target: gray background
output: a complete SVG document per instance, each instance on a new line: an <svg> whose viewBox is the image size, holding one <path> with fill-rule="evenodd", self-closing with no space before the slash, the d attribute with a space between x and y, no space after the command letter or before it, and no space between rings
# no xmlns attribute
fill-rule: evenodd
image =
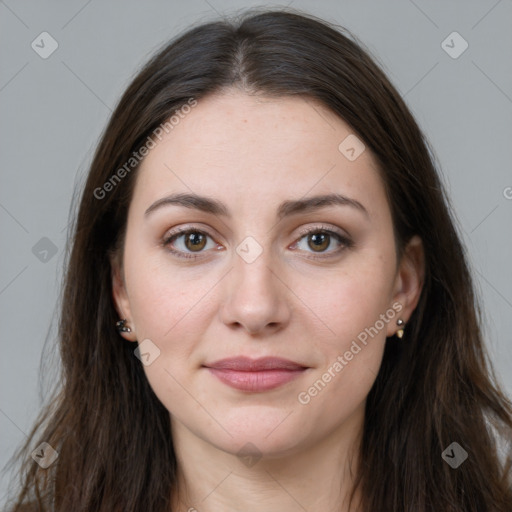
<svg viewBox="0 0 512 512"><path fill-rule="evenodd" d="M173 1L77 0L65 2L0 0L1 75L0 80L0 135L1 155L0 221L3 252L0 270L1 357L0 414L0 466L4 466L16 447L24 440L57 374L54 318L60 283L70 203L74 188L82 183L96 143L114 105L136 70L160 44L192 24L245 8L264 5L246 1L202 0ZM507 392L512 395L512 274L510 270L512 251L512 122L512 0L467 1L295 1L265 5L290 5L349 28L366 44L405 99L434 147L468 253L484 307L485 331L491 356ZM30 45L45 30L58 42L57 51L43 60ZM440 45L455 30L470 44L467 50L454 59ZM8 472L2 475L0 498L7 491ZM448 44L461 49L459 40ZM41 357L45 363L39 373Z"/></svg>

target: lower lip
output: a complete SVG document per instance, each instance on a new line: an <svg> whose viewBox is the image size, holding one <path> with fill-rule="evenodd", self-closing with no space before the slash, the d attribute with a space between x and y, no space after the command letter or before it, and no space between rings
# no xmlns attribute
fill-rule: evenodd
<svg viewBox="0 0 512 512"><path fill-rule="evenodd" d="M233 388L244 391L256 392L260 392L274 389L287 383L300 376L307 369L293 370L286 370L282 369L255 371L241 371L211 368L206 368L223 383Z"/></svg>

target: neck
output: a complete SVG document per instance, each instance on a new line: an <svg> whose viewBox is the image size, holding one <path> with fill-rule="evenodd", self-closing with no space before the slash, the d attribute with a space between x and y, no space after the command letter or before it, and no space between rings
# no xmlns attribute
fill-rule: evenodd
<svg viewBox="0 0 512 512"><path fill-rule="evenodd" d="M262 454L261 458L240 458L236 453L229 453L194 435L187 427L172 418L172 433L178 465L178 477L173 498L173 512L217 512L221 510L243 510L249 512L261 512L271 510L283 512L295 512L303 510L310 512L355 512L359 496L355 494L353 505L349 508L349 499L357 469L359 447L365 411L360 411L338 429L318 442L283 455Z"/></svg>

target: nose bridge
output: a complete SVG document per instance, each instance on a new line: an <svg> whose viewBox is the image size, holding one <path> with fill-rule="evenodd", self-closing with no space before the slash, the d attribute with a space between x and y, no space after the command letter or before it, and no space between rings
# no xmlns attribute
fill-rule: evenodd
<svg viewBox="0 0 512 512"><path fill-rule="evenodd" d="M233 254L233 267L229 275L223 303L223 321L228 324L235 324L243 326L247 330L252 333L263 330L269 326L275 329L284 325L289 320L289 307L287 300L286 288L277 277L279 270L268 244L264 246L253 237L246 237L236 248L236 254Z"/></svg>
<svg viewBox="0 0 512 512"><path fill-rule="evenodd" d="M275 274L273 258L269 247L258 250L249 244L241 245L237 248L237 253L234 259L233 277L239 282L237 288L245 286L254 293L258 294L262 294L270 298L275 293L273 280L275 279Z"/></svg>

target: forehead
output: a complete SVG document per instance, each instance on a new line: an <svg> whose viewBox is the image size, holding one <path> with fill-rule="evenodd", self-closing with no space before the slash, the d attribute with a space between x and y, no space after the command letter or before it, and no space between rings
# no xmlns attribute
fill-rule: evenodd
<svg viewBox="0 0 512 512"><path fill-rule="evenodd" d="M215 196L241 211L273 204L286 199L333 192L349 195L363 202L369 211L387 208L383 186L375 159L367 148L352 161L343 153L348 139L357 152L361 151L351 127L326 107L308 98L298 97L273 98L249 95L235 89L198 100L197 105L175 120L172 130L162 138L144 159L139 170L133 200L134 206L142 208L166 193L177 192L190 192Z"/></svg>

